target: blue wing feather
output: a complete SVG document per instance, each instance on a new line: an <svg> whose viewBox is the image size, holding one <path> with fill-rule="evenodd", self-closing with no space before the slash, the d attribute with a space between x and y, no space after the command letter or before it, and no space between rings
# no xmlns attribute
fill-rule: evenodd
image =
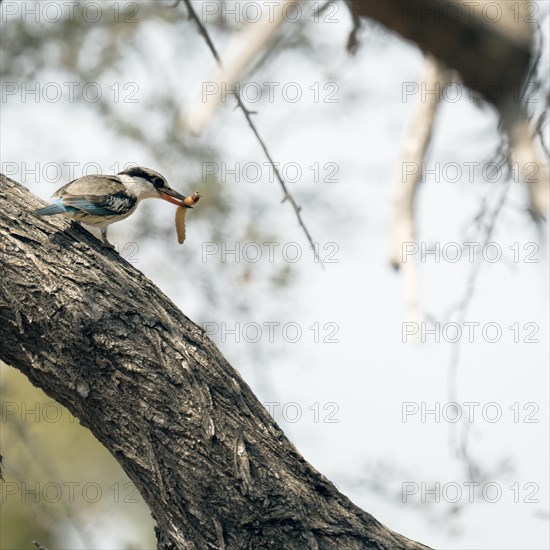
<svg viewBox="0 0 550 550"><path fill-rule="evenodd" d="M62 205L59 199L57 202L46 207L35 210L36 214L43 216L53 215L61 213L66 212L66 209L64 205Z"/></svg>

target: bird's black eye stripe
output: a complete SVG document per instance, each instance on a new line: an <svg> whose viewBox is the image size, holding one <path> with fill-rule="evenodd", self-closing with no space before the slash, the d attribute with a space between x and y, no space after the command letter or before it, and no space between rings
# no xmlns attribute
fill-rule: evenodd
<svg viewBox="0 0 550 550"><path fill-rule="evenodd" d="M135 166L130 168L119 173L119 174L142 178L148 181L152 184L157 188L162 188L166 186L164 179L158 175L152 174L150 170L144 168L139 166Z"/></svg>

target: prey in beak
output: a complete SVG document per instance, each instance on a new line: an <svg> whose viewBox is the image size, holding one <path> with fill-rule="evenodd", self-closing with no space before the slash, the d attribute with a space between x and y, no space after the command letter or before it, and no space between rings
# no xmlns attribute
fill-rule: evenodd
<svg viewBox="0 0 550 550"><path fill-rule="evenodd" d="M177 236L179 244L181 244L185 241L186 235L185 219L186 215L186 208L191 208L200 200L201 196L197 191L191 195L185 198L179 206L176 211L176 216L175 220L176 226Z"/></svg>

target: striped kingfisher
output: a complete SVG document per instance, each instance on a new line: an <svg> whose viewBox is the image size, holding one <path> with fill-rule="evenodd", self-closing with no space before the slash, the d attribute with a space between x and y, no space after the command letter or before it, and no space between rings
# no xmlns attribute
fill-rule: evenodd
<svg viewBox="0 0 550 550"><path fill-rule="evenodd" d="M105 247L114 248L107 239L107 229L110 224L124 219L134 213L140 200L148 198L160 198L182 207L193 208L184 202L186 197L169 187L165 178L157 172L151 169L143 167L133 167L114 176L106 175L87 175L72 181L59 189L54 193L53 197L59 197L55 203L35 211L37 215L46 216L60 214L70 218L101 229L101 237Z"/></svg>

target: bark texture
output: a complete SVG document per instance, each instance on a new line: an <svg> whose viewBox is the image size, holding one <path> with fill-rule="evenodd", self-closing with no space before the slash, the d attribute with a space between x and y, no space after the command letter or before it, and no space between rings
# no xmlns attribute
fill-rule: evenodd
<svg viewBox="0 0 550 550"><path fill-rule="evenodd" d="M0 264L0 359L23 372L31 382L67 408L111 452L140 491L156 520L159 550L187 549L380 549L424 549L428 548L387 529L369 514L356 506L302 458L235 370L199 327L186 317L150 280L80 227L61 219L37 217L31 210L44 204L18 183L0 175L0 230L2 249Z"/></svg>

